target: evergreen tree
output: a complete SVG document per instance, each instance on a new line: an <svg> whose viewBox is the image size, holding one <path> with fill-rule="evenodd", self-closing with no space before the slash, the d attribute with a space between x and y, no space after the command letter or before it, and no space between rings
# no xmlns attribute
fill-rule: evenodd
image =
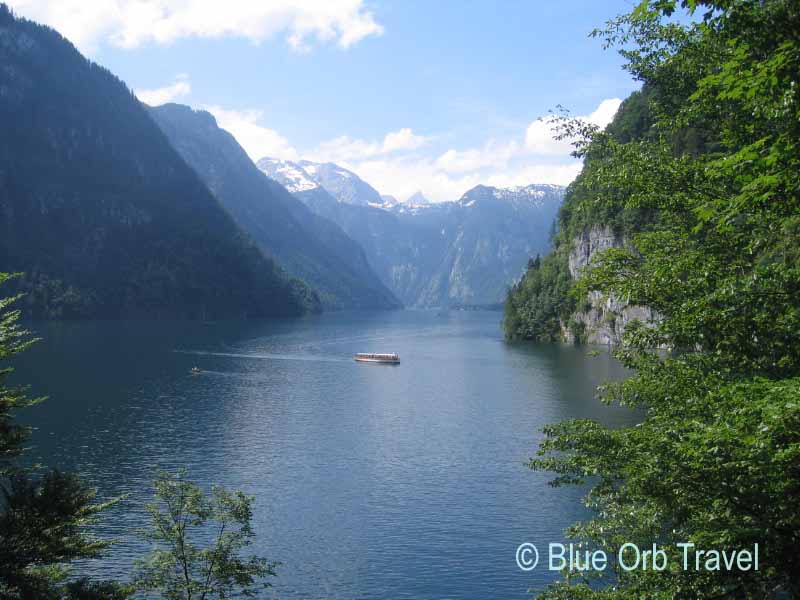
<svg viewBox="0 0 800 600"><path fill-rule="evenodd" d="M23 388L9 386L6 382L13 370L8 361L27 348L34 340L19 324L20 311L10 307L19 297L0 298L0 598L12 600L63 598L120 598L128 596L128 590L112 582L97 583L86 580L67 583L68 566L71 561L97 557L108 544L91 536L86 529L111 502L97 502L94 491L87 487L77 476L53 470L46 471L23 466L18 461L30 431L14 422L14 412L42 401L27 396ZM0 272L0 284L7 282L11 277Z"/></svg>

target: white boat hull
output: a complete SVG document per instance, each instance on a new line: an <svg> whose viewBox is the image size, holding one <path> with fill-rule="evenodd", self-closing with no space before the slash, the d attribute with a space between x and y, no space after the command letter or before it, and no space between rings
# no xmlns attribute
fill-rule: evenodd
<svg viewBox="0 0 800 600"><path fill-rule="evenodd" d="M396 355L378 355L360 354L356 354L353 359L358 362L362 362L384 364L400 364L400 358Z"/></svg>

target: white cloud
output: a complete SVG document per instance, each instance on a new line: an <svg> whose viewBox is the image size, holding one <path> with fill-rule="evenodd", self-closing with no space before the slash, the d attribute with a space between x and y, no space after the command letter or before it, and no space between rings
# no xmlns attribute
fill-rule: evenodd
<svg viewBox="0 0 800 600"><path fill-rule="evenodd" d="M490 139L483 146L474 148L450 148L437 155L417 151L434 138L414 134L409 127L387 134L382 141L367 141L343 136L320 144L311 152L302 154L316 160L336 162L354 171L381 192L405 199L418 190L434 201L456 200L467 190L480 183L501 187L542 183L568 185L581 170L581 162L570 155L573 149L568 140L554 140L553 117L546 117L532 122L516 137L504 140ZM603 127L610 122L622 101L618 99L602 100L591 114L576 117Z"/></svg>
<svg viewBox="0 0 800 600"><path fill-rule="evenodd" d="M595 111L585 118L590 122L598 126L602 129L610 123L615 115L623 100L617 98L603 100Z"/></svg>
<svg viewBox="0 0 800 600"><path fill-rule="evenodd" d="M233 135L254 162L266 156L289 160L298 160L298 154L295 148L291 146L287 139L274 130L260 124L264 114L258 110L231 110L216 106L204 105L203 109L211 113L216 119L219 126Z"/></svg>
<svg viewBox="0 0 800 600"><path fill-rule="evenodd" d="M532 122L527 128L525 134L525 148L529 154L550 155L568 155L572 149L568 141L555 139L556 134L554 117L545 117Z"/></svg>
<svg viewBox="0 0 800 600"><path fill-rule="evenodd" d="M473 149L461 150L449 149L436 159L436 165L442 170L449 173L461 173L489 167L504 168L513 157L519 153L521 147L515 139L504 144L491 139L482 149Z"/></svg>
<svg viewBox="0 0 800 600"><path fill-rule="evenodd" d="M188 75L181 74L175 77L174 82L163 87L152 89L139 89L135 90L136 96L143 102L151 106L158 106L175 100L191 93L191 84Z"/></svg>
<svg viewBox="0 0 800 600"><path fill-rule="evenodd" d="M570 155L571 148L567 142L553 142L549 129L534 128L535 136L530 134L532 125L543 121L534 121L514 139L502 140L490 139L480 148L449 149L436 154L427 147L435 138L414 133L411 128L404 128L385 134L381 140L369 141L343 136L318 144L312 151L300 152L280 133L263 125L263 113L257 110L232 110L216 106L203 106L217 118L219 126L233 134L254 161L266 156L292 160L302 157L317 161L330 161L352 170L382 193L405 199L419 191L434 201L457 200L469 189L479 184L507 187L535 183L569 184L581 170L581 161ZM601 101L596 110L584 118L602 127L609 122L619 105L619 99Z"/></svg>
<svg viewBox="0 0 800 600"><path fill-rule="evenodd" d="M497 187L507 187L528 185L532 183L545 183L561 185L565 186L572 182L579 173L583 164L577 160L564 164L524 164L517 168L504 172L495 173L486 179L486 184Z"/></svg>
<svg viewBox="0 0 800 600"><path fill-rule="evenodd" d="M566 162L551 164L535 162L515 164L499 168L469 169L456 173L443 170L438 161L425 158L407 158L397 159L387 158L351 163L341 165L353 171L383 194L390 194L402 200L407 198L417 191L421 191L425 196L434 201L446 201L457 200L468 190L479 184L506 187L539 183L567 185L577 176L581 168L581 162L571 158Z"/></svg>
<svg viewBox="0 0 800 600"><path fill-rule="evenodd" d="M466 191L483 181L478 173L469 173L459 176L452 176L438 168L432 160L422 158L418 159L404 158L397 159L387 158L348 164L348 167L382 193L392 195L403 200L420 190L425 196L434 201L456 200Z"/></svg>
<svg viewBox="0 0 800 600"><path fill-rule="evenodd" d="M412 129L408 128L403 128L395 132L391 132L386 135L383 142L383 152L387 153L405 150L414 150L424 145L427 141L426 137L417 135L413 133Z"/></svg>
<svg viewBox="0 0 800 600"><path fill-rule="evenodd" d="M306 50L315 43L335 42L340 48L348 48L369 36L382 35L383 28L363 5L363 0L203 0L11 0L10 4L19 14L54 27L84 51L90 53L105 42L126 49L152 43L166 44L185 37L213 38L226 37L244 38L257 43L281 33L285 34L288 43L295 49Z"/></svg>
<svg viewBox="0 0 800 600"><path fill-rule="evenodd" d="M554 128L556 117L548 116L533 121L526 130L525 139L525 146L529 153L545 155L563 155L568 154L574 149L568 140L555 140L556 132ZM596 125L602 129L611 122L623 100L616 98L603 100L592 114L575 117Z"/></svg>
<svg viewBox="0 0 800 600"><path fill-rule="evenodd" d="M382 141L367 141L346 136L342 136L321 143L306 156L312 160L323 162L341 162L364 159L393 153L402 152L418 149L427 143L430 138L416 134L409 128L403 128L396 131L387 133Z"/></svg>
<svg viewBox="0 0 800 600"><path fill-rule="evenodd" d="M377 143L352 138L348 136L342 136L322 142L313 150L307 156L312 160L320 162L344 162L355 159L360 159L376 155L381 152L381 145Z"/></svg>

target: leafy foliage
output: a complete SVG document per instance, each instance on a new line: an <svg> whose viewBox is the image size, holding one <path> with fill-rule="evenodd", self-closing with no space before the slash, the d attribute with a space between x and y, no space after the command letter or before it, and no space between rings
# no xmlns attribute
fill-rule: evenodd
<svg viewBox="0 0 800 600"><path fill-rule="evenodd" d="M576 290L569 268L569 252L576 240L595 225L607 226L618 236L623 238L648 227L656 218L654 211L625 205L608 197L601 202L597 200L591 186L593 175L607 170L606 157L600 152L599 145L589 146L585 141L598 135L595 126L572 119L566 113L555 117L555 127L560 137L575 140L575 155L585 158L584 169L569 187L559 211L553 236L553 252L541 258L536 269L528 269L521 280L508 291L505 308L504 331L508 339L529 339L551 341L562 339L565 331L569 331L577 342L583 339L583 324L572 319L573 313L581 307L581 290ZM636 143L653 135L653 118L650 107L652 92L646 87L640 92L636 92L624 101L603 137L622 146ZM610 193L617 198L617 190Z"/></svg>
<svg viewBox="0 0 800 600"><path fill-rule="evenodd" d="M0 370L0 478L9 475L12 470L12 460L21 454L23 445L29 433L28 429L13 422L13 412L32 405L40 400L28 398L24 389L8 386L5 382L14 369L6 365L8 360L23 351L35 341L29 335L19 324L20 311L10 309L11 305L18 300L18 295L0 299L0 364L4 365ZM0 286L9 281L14 276L0 272Z"/></svg>
<svg viewBox="0 0 800 600"><path fill-rule="evenodd" d="M65 582L68 574L67 563L78 559L97 558L109 543L89 537L85 528L96 520L96 516L114 502L96 503L94 491L86 487L77 476L50 471L39 476L26 472L15 473L0 489L2 509L0 516L0 587L5 597L36 598L58 597L61 592L59 584Z"/></svg>
<svg viewBox="0 0 800 600"><path fill-rule="evenodd" d="M205 496L197 485L184 479L182 475L174 476L163 472L154 482L156 502L147 506L153 525L143 535L158 547L139 565L138 586L145 591L156 591L169 600L183 600L230 597L235 595L254 596L259 588L269 587L264 578L275 575L276 564L255 556L244 558L239 553L249 545L254 535L251 526L253 497L245 496L241 491L231 492L220 486L215 486L210 497ZM205 546L201 543L210 537L210 544Z"/></svg>
<svg viewBox="0 0 800 600"><path fill-rule="evenodd" d="M588 420L572 420L549 427L531 467L555 472L554 485L591 483L586 505L595 510L594 518L577 524L568 532L578 540L613 554L624 541L646 547L655 542L674 552L676 542L694 542L698 548L741 549L760 545L761 567L758 571L720 570L617 571L600 577L606 588L592 582L592 576L569 576L540 594L542 598L774 598L799 596L797 543L800 537L800 335L800 183L800 109L796 90L800 75L800 6L790 1L686 1L679 5L696 17L686 25L668 17L680 7L675 1L647 0L597 33L610 44L620 46L629 70L651 90L650 108L654 122L643 137L619 140L611 131L586 133L581 149L588 161L576 188L602 210L649 212L657 217L629 232L629 246L605 250L575 287L576 294L596 289L657 310L664 318L652 327L630 326L616 354L635 376L600 388L603 401L641 408L646 416L639 426L611 430Z"/></svg>
<svg viewBox="0 0 800 600"><path fill-rule="evenodd" d="M566 322L573 311L576 303L570 292L572 285L572 279L568 267L566 255L562 252L554 252L542 258L538 256L530 261L524 277L511 288L504 310L504 318L503 325L509 339L532 339L546 341L558 341L561 336L561 323Z"/></svg>

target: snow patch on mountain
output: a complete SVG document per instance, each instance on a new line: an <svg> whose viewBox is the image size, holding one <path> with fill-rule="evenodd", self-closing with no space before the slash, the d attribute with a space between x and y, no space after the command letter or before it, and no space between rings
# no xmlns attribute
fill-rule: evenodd
<svg viewBox="0 0 800 600"><path fill-rule="evenodd" d="M286 188L289 192L301 192L315 189L319 186L307 169L295 162L266 157L261 159L257 163L257 167L269 177L275 180Z"/></svg>

